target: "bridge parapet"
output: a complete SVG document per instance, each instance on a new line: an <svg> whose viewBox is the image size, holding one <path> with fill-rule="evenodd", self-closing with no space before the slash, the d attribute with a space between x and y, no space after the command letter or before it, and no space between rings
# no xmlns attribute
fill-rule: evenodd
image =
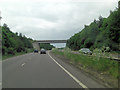
<svg viewBox="0 0 120 90"><path fill-rule="evenodd" d="M40 48L39 44L42 43L67 43L67 40L37 40L33 42L33 47L36 49L40 50Z"/></svg>
<svg viewBox="0 0 120 90"><path fill-rule="evenodd" d="M38 40L35 42L40 43L67 43L67 40Z"/></svg>

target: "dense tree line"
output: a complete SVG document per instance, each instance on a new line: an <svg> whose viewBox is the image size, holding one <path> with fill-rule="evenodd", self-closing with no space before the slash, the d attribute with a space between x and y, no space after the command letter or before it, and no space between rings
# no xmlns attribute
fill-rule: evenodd
<svg viewBox="0 0 120 90"><path fill-rule="evenodd" d="M40 44L40 49L43 48L46 50L51 50L52 48L56 48L52 45L49 44L51 43L40 43L39 46Z"/></svg>
<svg viewBox="0 0 120 90"><path fill-rule="evenodd" d="M2 55L9 54L13 54L13 55L17 52L26 52L26 54L28 49L32 49L33 48L32 43L32 39L28 38L20 33L21 34L15 33L14 34L11 30L10 32L10 28L6 25L8 24L4 24L1 28L2 28Z"/></svg>
<svg viewBox="0 0 120 90"><path fill-rule="evenodd" d="M119 46L120 38L119 39L120 31L120 0L118 3L118 9L117 7L114 11L110 11L110 15L106 18L104 18L101 16L100 15L99 20L95 20L89 25L85 25L84 29L80 32L76 34L69 39L67 41L67 46L73 50L79 50L79 49L84 47L93 49L96 48L108 47L112 50L114 51L119 50Z"/></svg>

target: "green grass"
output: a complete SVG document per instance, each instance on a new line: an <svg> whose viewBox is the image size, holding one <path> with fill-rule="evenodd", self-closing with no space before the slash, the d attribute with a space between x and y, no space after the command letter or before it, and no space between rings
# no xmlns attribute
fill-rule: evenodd
<svg viewBox="0 0 120 90"><path fill-rule="evenodd" d="M74 54L69 51L67 51L61 52L57 50L53 50L52 52L59 55L63 56L67 58L71 61L75 63L79 63L80 64L85 68L89 68L98 72L103 73L105 72L106 73L113 76L113 77L118 78L118 62L113 60L111 60L107 58L99 57L96 56L92 57L94 56L89 56L81 54Z"/></svg>
<svg viewBox="0 0 120 90"><path fill-rule="evenodd" d="M2 56L2 60L3 60L13 57L21 55L26 54L25 52L19 52L21 53L17 53L14 55L9 54Z"/></svg>
<svg viewBox="0 0 120 90"><path fill-rule="evenodd" d="M10 54L6 54L2 56L2 60L3 60L13 57L21 55L26 54L25 52L18 52L20 53L15 53L15 55ZM28 49L27 52L28 53L32 52L33 50L32 49Z"/></svg>

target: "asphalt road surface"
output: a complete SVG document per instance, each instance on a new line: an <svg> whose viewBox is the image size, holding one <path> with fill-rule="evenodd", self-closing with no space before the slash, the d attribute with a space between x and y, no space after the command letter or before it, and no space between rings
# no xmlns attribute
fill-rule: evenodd
<svg viewBox="0 0 120 90"><path fill-rule="evenodd" d="M87 76L82 72L73 67L68 64L57 58L52 55L48 54L50 53L48 51L47 54L31 53L19 56L14 57L3 61L2 64L2 88L105 88L105 87L96 81L91 78L92 77Z"/></svg>

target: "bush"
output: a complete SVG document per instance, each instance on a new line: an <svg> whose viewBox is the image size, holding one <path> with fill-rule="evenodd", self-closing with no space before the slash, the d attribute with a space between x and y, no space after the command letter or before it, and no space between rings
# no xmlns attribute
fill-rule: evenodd
<svg viewBox="0 0 120 90"><path fill-rule="evenodd" d="M16 48L18 49L15 51L20 52L22 51L22 48Z"/></svg>
<svg viewBox="0 0 120 90"><path fill-rule="evenodd" d="M108 47L107 46L105 52L110 52L110 48Z"/></svg>
<svg viewBox="0 0 120 90"><path fill-rule="evenodd" d="M102 52L110 52L110 47L107 47L103 46L102 48Z"/></svg>
<svg viewBox="0 0 120 90"><path fill-rule="evenodd" d="M2 49L2 55L5 55L6 51L7 53L7 48L3 46Z"/></svg>
<svg viewBox="0 0 120 90"><path fill-rule="evenodd" d="M15 52L13 48L8 48L8 52L6 53L10 54L15 55Z"/></svg>

